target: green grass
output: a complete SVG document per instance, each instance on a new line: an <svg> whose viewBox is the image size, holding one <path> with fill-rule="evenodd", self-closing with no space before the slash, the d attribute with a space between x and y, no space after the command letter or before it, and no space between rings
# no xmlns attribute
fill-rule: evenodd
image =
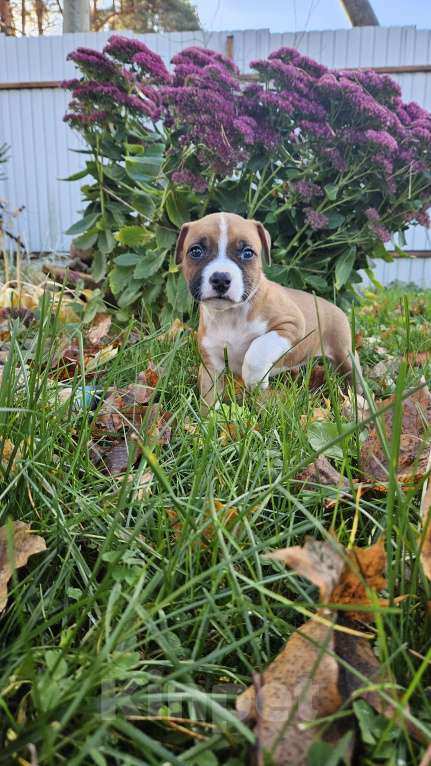
<svg viewBox="0 0 431 766"><path fill-rule="evenodd" d="M150 360L164 367L156 398L173 415L174 427L170 445L149 447L145 457L124 477L109 477L93 465L88 452L92 413L57 403L50 380L50 362L62 332L79 333L79 328L65 328L45 316L36 334L15 324L10 356L0 390L0 435L20 447L22 459L0 467L0 526L10 518L29 522L47 541L47 552L34 557L9 585L9 603L0 620L0 764L29 763L36 752L39 766L86 764L240 766L253 735L234 715L235 694L250 683L252 671L264 669L304 620L303 609L314 611L317 591L295 573L262 558L267 550L302 543L306 534L322 538L334 529L340 542L348 545L355 522L355 498L341 500L329 511L322 502L332 491L325 487L302 491L293 478L313 457L304 420L322 400L306 386L308 371L298 379L273 382L279 393L262 404L252 395L240 411L233 403L207 419L200 419L196 385L198 358L193 334L178 335L173 344L160 341L154 328L141 329L141 339L132 345L127 340L98 383L104 386L132 383ZM388 494L366 495L361 499L355 545L370 545L383 531L388 538L390 592L408 596L396 611L378 614L376 648L382 665L391 672L410 705L410 717L431 737L429 586L417 563L420 490L401 492L391 474ZM367 297L356 312L356 326L365 338L360 353L364 365L373 365L391 355L397 364L405 350L431 350L431 294L409 293L407 313L402 290L395 289ZM358 744L357 763L419 764L424 747L411 738L399 721L388 724L374 714L368 735ZM407 386L418 382L423 369L407 369L405 380L397 368L389 381L369 383L376 394L385 395L396 387L399 403ZM349 477L357 476L357 442L354 435L343 442L343 459L336 464ZM342 422L340 395L333 374L326 389L334 423ZM154 475L150 496L140 498L136 490L150 460ZM220 439L224 418L238 422L235 441ZM237 508L235 524L224 525L222 515ZM84 381L77 377L73 383L78 392ZM394 457L397 443L387 446Z"/></svg>

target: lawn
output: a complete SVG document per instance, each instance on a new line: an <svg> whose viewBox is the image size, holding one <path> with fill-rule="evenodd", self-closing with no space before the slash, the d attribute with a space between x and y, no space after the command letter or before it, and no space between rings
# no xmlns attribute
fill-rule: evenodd
<svg viewBox="0 0 431 766"><path fill-rule="evenodd" d="M332 530L342 545L370 546L384 533L389 560L387 597L406 596L396 606L376 608L376 622L366 626L382 666L396 681L403 707L423 735L422 744L409 731L402 714L388 721L363 704L354 708L359 721L355 763L419 764L431 733L429 584L417 563L421 478L409 489L397 486L394 464L386 491L342 493L328 486L305 486L294 478L308 466L345 421L343 399L334 373L327 375L322 389L310 388L311 367L296 377L273 381L273 395L263 400L250 394L239 405L232 396L219 411L201 419L196 386L198 358L194 331L187 329L169 338L146 317L123 328L110 327L110 342L121 339L117 355L106 354L95 376L88 379L64 356L64 338L77 338L76 357L83 362L88 352L88 329L43 312L37 322L13 319L11 339L3 321L3 346L9 351L0 389L0 434L3 440L0 526L13 519L27 522L46 542L46 551L33 556L10 580L8 603L0 619L0 764L85 765L187 764L199 766L238 766L243 763L254 734L235 715L235 696L251 683L252 672L264 670L319 602L316 588L293 570L264 558L267 551L302 544L307 535L324 540ZM354 316L357 345L370 391L379 399L395 392L398 411L408 386L417 386L423 374L429 380L431 368L425 352L431 352L431 293L395 288L366 293ZM94 461L95 444L106 450L108 426L86 405L92 394L82 386L121 387L134 383L150 363L160 369L153 398L169 419L170 437L148 436L148 417L137 426L129 410L115 421L116 439L134 423L138 460L132 448L127 470L110 475L104 463ZM357 478L361 428L353 423L346 438L339 437L333 465L350 481ZM57 393L66 385L74 387L74 399ZM313 763L337 763L339 759L325 760L318 749ZM396 442L389 445L392 458L398 453Z"/></svg>

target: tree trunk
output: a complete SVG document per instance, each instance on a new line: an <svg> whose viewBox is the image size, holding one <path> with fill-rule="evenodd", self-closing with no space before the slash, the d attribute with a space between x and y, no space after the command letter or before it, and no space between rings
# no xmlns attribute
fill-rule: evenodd
<svg viewBox="0 0 431 766"><path fill-rule="evenodd" d="M13 17L12 9L11 5L10 0L0 0L0 32L8 36L14 36L16 33Z"/></svg>
<svg viewBox="0 0 431 766"><path fill-rule="evenodd" d="M34 6L36 15L37 23L38 34L43 36L44 31L43 26L44 16L46 12L46 7L44 4L43 0L35 0L35 4Z"/></svg>
<svg viewBox="0 0 431 766"><path fill-rule="evenodd" d="M90 11L89 0L64 0L63 19L63 33L86 32L90 31Z"/></svg>
<svg viewBox="0 0 431 766"><path fill-rule="evenodd" d="M25 0L21 0L21 33L24 37L26 33L26 7Z"/></svg>
<svg viewBox="0 0 431 766"><path fill-rule="evenodd" d="M364 26L379 26L379 22L369 0L341 0L341 3L353 27Z"/></svg>

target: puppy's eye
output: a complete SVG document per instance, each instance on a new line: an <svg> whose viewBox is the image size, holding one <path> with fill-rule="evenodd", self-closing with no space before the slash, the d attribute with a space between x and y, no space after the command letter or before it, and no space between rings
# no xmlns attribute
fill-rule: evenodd
<svg viewBox="0 0 431 766"><path fill-rule="evenodd" d="M194 245L189 251L189 256L193 259L197 260L201 258L203 256L204 252L203 248L199 245Z"/></svg>
<svg viewBox="0 0 431 766"><path fill-rule="evenodd" d="M246 247L241 251L240 255L240 259L243 261L249 261L254 257L254 253L252 249L248 247Z"/></svg>

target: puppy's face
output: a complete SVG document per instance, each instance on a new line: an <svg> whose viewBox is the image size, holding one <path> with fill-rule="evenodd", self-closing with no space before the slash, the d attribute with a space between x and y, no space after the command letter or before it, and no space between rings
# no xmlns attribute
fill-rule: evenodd
<svg viewBox="0 0 431 766"><path fill-rule="evenodd" d="M183 225L178 239L176 254L177 263L181 263L184 276L193 297L199 302L211 304L215 308L223 309L246 301L257 287L262 272L261 251L265 252L268 259L270 255L270 236L261 223L229 213L215 213L207 216L197 221Z"/></svg>

